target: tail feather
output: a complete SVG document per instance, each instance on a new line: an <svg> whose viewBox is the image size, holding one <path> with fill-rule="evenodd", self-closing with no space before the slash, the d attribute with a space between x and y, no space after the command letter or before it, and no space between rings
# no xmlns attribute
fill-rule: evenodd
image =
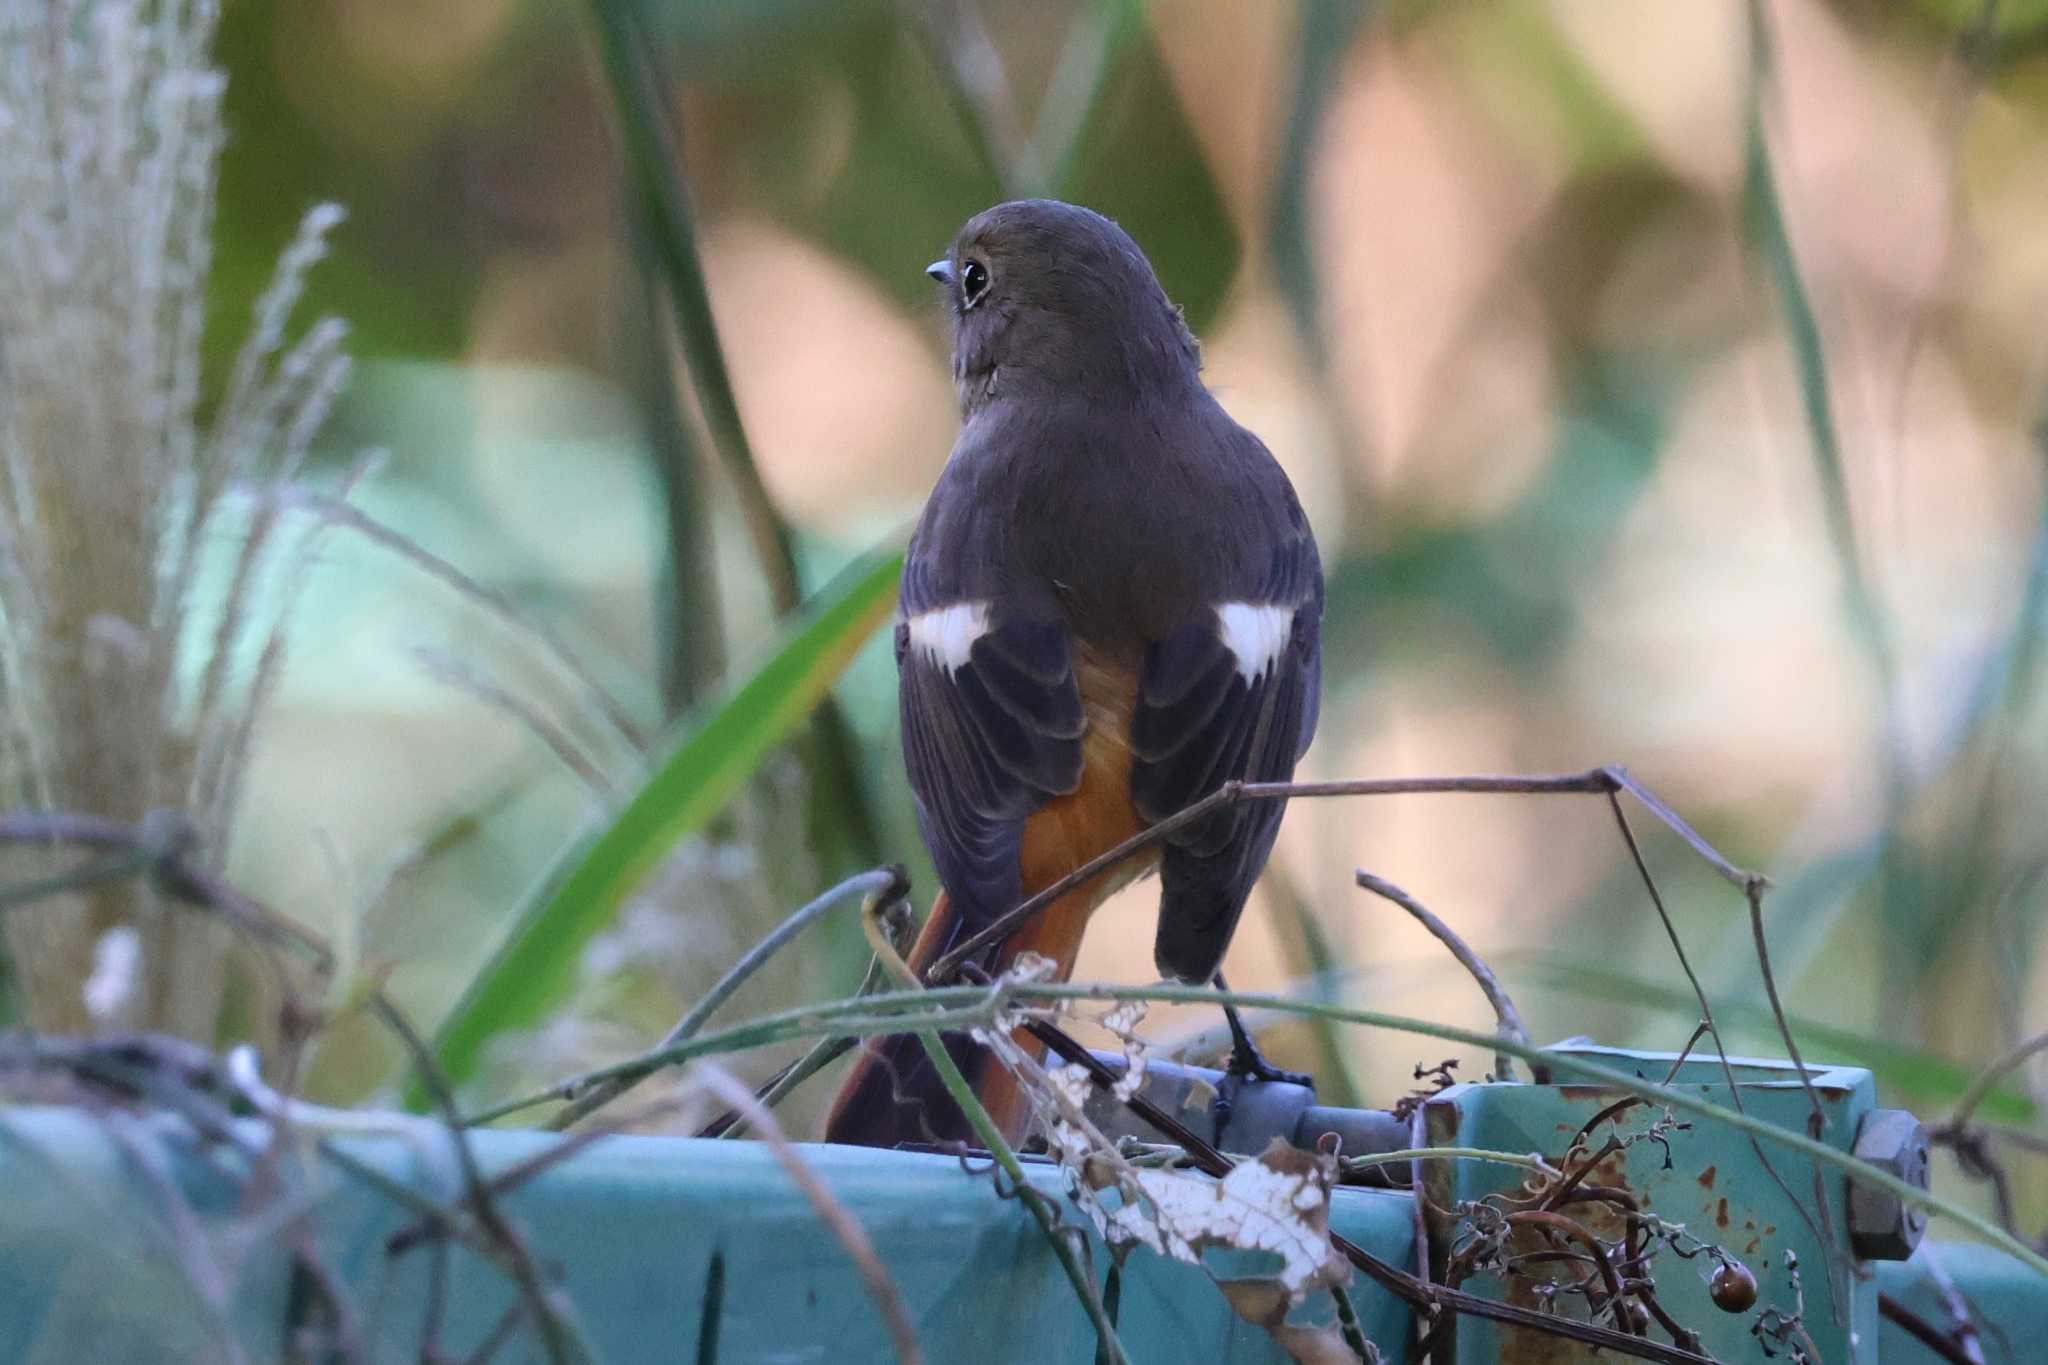
<svg viewBox="0 0 2048 1365"><path fill-rule="evenodd" d="M826 1142L870 1146L893 1146L903 1142L946 1142L971 1138L971 1126L944 1087L918 1036L909 1033L864 1039L828 1116L823 1137ZM939 893L906 961L919 976L960 938L961 921L946 893ZM946 1047L971 1084L988 1058L964 1033L941 1034Z"/></svg>
<svg viewBox="0 0 2048 1365"><path fill-rule="evenodd" d="M827 1119L824 1138L827 1142L889 1147L906 1142L974 1142L978 1139L915 1035L904 1034L866 1039ZM1103 887L1091 882L1052 903L1001 945L987 969L995 973L1006 969L1026 950L1053 960L1056 980L1066 980L1072 972L1087 919L1101 898ZM963 1033L942 1033L942 1041L999 1130L1013 1145L1027 1135L1032 1117L1028 1099L1009 1070ZM919 975L963 937L964 926L947 895L941 892L910 953L907 964ZM1035 1057L1041 1050L1035 1041L1020 1033L1017 1040Z"/></svg>

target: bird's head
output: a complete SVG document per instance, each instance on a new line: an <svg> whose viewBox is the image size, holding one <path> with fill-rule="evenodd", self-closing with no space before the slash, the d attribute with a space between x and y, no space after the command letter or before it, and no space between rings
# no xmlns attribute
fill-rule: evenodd
<svg viewBox="0 0 2048 1365"><path fill-rule="evenodd" d="M1023 393L1067 394L1105 401L1133 399L1196 380L1200 367L1198 346L1134 240L1113 221L1089 209L1051 200L1022 200L996 205L967 221L944 256L926 270L941 287L952 317L955 380L964 412L970 413L996 398Z"/></svg>

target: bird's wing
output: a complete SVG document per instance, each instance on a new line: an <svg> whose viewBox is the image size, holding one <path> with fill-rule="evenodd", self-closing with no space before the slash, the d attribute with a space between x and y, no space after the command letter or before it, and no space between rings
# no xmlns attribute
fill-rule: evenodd
<svg viewBox="0 0 2048 1365"><path fill-rule="evenodd" d="M900 677L899 698L907 766L921 831L943 885L958 907L956 937L972 933L1022 900L1019 863L1020 833L1028 816L1052 796L1074 790L1080 781L1085 723L1065 629L1056 622L1030 619L992 600L958 595L940 586L946 576L931 555L914 548L905 573L895 645Z"/></svg>
<svg viewBox="0 0 2048 1365"><path fill-rule="evenodd" d="M1315 542L1291 492L1284 499L1287 520L1276 532L1266 568L1249 572L1187 624L1148 647L1141 668L1133 728L1133 797L1146 820L1158 822L1232 781L1285 781L1314 733L1319 708L1323 583ZM1161 867L1163 896L1154 956L1161 971L1185 980L1207 980L1216 972L1243 905L1269 854L1284 804L1256 801L1220 811L1168 837Z"/></svg>

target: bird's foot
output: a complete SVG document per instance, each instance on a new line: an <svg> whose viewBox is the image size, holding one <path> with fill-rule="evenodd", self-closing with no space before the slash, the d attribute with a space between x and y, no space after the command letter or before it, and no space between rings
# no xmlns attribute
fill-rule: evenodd
<svg viewBox="0 0 2048 1365"><path fill-rule="evenodd" d="M1240 1085L1248 1081L1285 1083L1313 1089L1316 1082L1311 1074L1281 1069L1271 1063L1239 1026L1225 1078L1236 1080Z"/></svg>
<svg viewBox="0 0 2048 1365"><path fill-rule="evenodd" d="M1233 1006L1224 1005L1224 1011L1232 1036L1231 1057L1210 1107L1215 1141L1219 1144L1236 1106L1241 1090L1249 1083L1282 1083L1314 1089L1314 1076L1276 1068L1261 1052Z"/></svg>

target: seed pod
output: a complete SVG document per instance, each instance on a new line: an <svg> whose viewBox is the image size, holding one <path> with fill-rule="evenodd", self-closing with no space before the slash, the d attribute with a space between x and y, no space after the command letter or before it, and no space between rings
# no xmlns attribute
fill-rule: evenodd
<svg viewBox="0 0 2048 1365"><path fill-rule="evenodd" d="M1728 1313L1741 1313L1753 1308L1757 1300L1757 1282L1752 1272L1742 1263L1734 1261L1721 1261L1710 1277L1710 1295L1717 1307Z"/></svg>

